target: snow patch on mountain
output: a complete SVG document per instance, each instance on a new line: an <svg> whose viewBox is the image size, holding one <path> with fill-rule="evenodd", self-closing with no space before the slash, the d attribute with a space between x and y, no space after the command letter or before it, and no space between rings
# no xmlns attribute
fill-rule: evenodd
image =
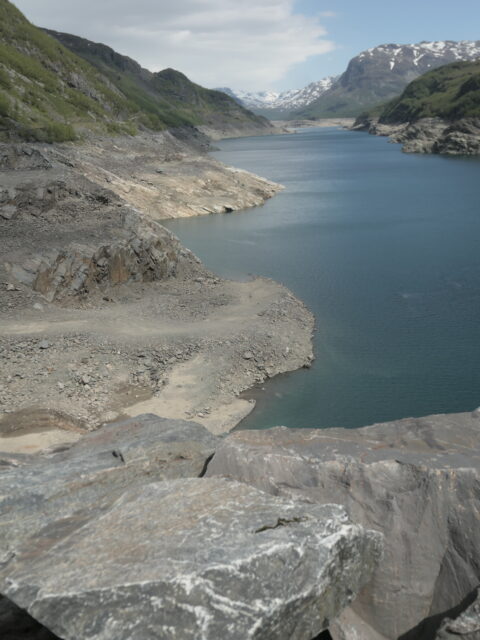
<svg viewBox="0 0 480 640"><path fill-rule="evenodd" d="M311 83L302 89L293 89L281 92L270 91L252 92L224 88L218 89L224 92L240 101L246 107L251 109L282 110L289 111L300 108L309 104L315 100L332 87L337 77L331 76L316 82Z"/></svg>
<svg viewBox="0 0 480 640"><path fill-rule="evenodd" d="M362 61L369 59L384 59L392 72L400 63L403 65L410 62L413 66L422 68L422 74L426 69L457 61L465 60L469 61L480 57L480 41L438 41L432 42L424 41L419 43L403 45L393 44L386 44L368 49L357 56L357 60Z"/></svg>

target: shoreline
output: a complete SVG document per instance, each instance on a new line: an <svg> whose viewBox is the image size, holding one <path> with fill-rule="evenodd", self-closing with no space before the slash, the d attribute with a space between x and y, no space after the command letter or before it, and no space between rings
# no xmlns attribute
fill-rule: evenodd
<svg viewBox="0 0 480 640"><path fill-rule="evenodd" d="M285 287L263 277L247 282L226 281L213 274L160 223L163 218L240 210L260 204L277 193L282 187L250 173L225 166L168 133L131 139L98 140L80 145L2 145L10 166L2 167L2 176L13 201L14 216L0 218L5 242L1 252L2 307L0 321L2 375L0 381L0 450L31 452L71 442L104 423L150 411L169 418L195 419L215 434L229 432L253 409L254 403L238 397L244 391L274 375L309 365L313 358L312 348L313 316ZM38 412L44 412L42 427L36 428Z"/></svg>
<svg viewBox="0 0 480 640"><path fill-rule="evenodd" d="M364 119L358 119L354 125L348 128L352 131L366 132L372 135L388 138L390 143L401 144L403 152L454 156L469 156L474 157L480 155L480 127L478 119L472 118L465 118L451 122L436 117L424 118L414 122L408 122L393 124L385 124L380 122L378 118L368 117Z"/></svg>
<svg viewBox="0 0 480 640"><path fill-rule="evenodd" d="M271 121L276 127L284 129L290 133L294 133L297 129L310 128L320 128L339 127L348 129L352 127L355 121L355 118L344 118L341 117L337 118L323 118L316 120L299 120Z"/></svg>

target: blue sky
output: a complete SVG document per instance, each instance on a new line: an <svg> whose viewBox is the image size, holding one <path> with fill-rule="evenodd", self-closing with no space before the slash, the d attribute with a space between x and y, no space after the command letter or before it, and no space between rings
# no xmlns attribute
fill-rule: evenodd
<svg viewBox="0 0 480 640"><path fill-rule="evenodd" d="M97 42L102 42L133 58L154 72L170 66L185 73L193 80L207 87L228 87L247 90L280 90L300 87L329 75L335 75L344 71L349 60L363 50L384 43L411 43L426 40L480 40L480 0L463 0L457 2L442 0L399 0L395 3L380 0L134 0L13 0L34 24L82 36Z"/></svg>

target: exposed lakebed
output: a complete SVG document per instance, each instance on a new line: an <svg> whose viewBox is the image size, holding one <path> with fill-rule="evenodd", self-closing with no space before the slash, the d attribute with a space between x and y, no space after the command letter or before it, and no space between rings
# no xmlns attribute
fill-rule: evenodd
<svg viewBox="0 0 480 640"><path fill-rule="evenodd" d="M227 164L243 168L284 184L287 189L262 206L241 212L167 221L166 225L213 270L224 277L243 278L255 273L283 282L311 308L317 318L314 367L270 380L264 390L252 393L258 404L254 412L241 424L242 428L261 428L281 424L294 427L358 426L402 417L471 410L480 405L480 163L478 159L407 155L384 139L335 129L306 129L295 135L247 138L222 141L214 156Z"/></svg>

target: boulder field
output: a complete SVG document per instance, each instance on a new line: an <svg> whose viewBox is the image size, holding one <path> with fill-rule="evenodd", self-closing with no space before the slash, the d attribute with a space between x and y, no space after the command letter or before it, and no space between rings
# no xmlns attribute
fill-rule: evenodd
<svg viewBox="0 0 480 640"><path fill-rule="evenodd" d="M340 640L443 640L455 637L477 640L480 628L477 588L480 582L480 524L479 446L480 412L404 420L353 430L276 428L263 431L237 431L223 437L214 436L198 423L147 415L106 425L72 443L34 454L0 453L0 594L0 636L8 640L60 640L247 639L312 640L318 637Z"/></svg>
<svg viewBox="0 0 480 640"><path fill-rule="evenodd" d="M113 424L89 434L65 450L28 456L6 454L0 456L2 508L0 540L0 591L4 597L0 609L1 637L13 637L12 624L27 629L22 638L56 637L65 640L236 639L281 639L310 640L323 631L368 581L382 554L382 535L352 523L341 505L310 505L287 498L274 497L247 484L221 478L201 478L219 440L197 423L168 420L146 415L126 422Z"/></svg>

